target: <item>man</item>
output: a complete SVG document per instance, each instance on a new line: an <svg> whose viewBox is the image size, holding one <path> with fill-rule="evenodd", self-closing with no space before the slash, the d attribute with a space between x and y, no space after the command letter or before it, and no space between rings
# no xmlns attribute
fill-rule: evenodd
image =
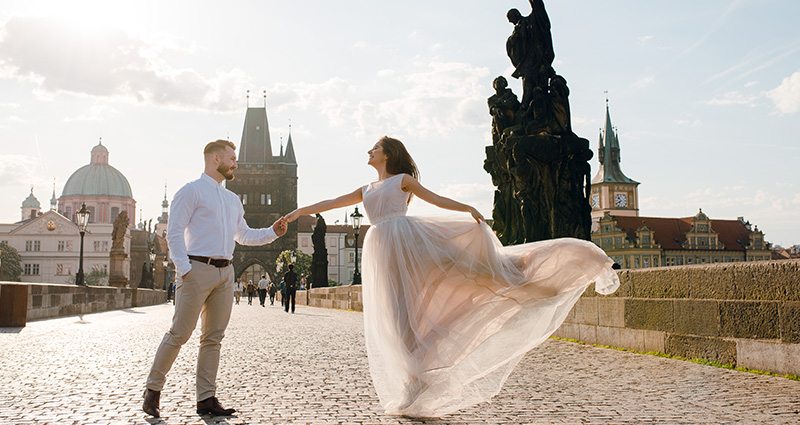
<svg viewBox="0 0 800 425"><path fill-rule="evenodd" d="M223 409L216 397L216 378L219 364L221 341L231 316L234 286L234 270L231 263L235 242L245 245L261 245L269 243L286 233L287 225L284 219L279 219L270 228L251 229L244 220L244 211L238 196L224 187L221 182L234 179L233 172L237 167L234 143L224 140L217 140L206 145L204 152L205 168L199 179L187 184L176 193L170 208L170 224L167 235L170 254L178 273L175 310L171 326L158 347L152 367L147 379L144 397L143 410L151 416L160 417L160 396L166 377L182 346L190 337L202 312L202 331L198 356L196 381L197 413L218 416L230 416L236 409Z"/></svg>
<svg viewBox="0 0 800 425"><path fill-rule="evenodd" d="M295 313L295 299L297 287L297 276L294 270L294 265L290 264L288 267L289 271L284 275L286 297L284 305L285 311L288 313L290 309L290 302L291 304L291 313Z"/></svg>
<svg viewBox="0 0 800 425"><path fill-rule="evenodd" d="M274 302L275 296L278 291L278 286L273 282L272 281L269 285L269 291L270 305L274 305Z"/></svg>
<svg viewBox="0 0 800 425"><path fill-rule="evenodd" d="M267 274L261 276L261 280L258 283L258 294L261 307L265 307L265 303L267 291L270 281Z"/></svg>

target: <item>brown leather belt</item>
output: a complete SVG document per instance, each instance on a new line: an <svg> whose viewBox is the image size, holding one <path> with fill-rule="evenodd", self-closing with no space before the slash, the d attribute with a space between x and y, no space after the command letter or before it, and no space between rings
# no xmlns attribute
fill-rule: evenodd
<svg viewBox="0 0 800 425"><path fill-rule="evenodd" d="M215 259L207 257L190 255L187 257L191 260L200 262L214 266L218 268L223 268L228 266L232 264L232 260L220 259Z"/></svg>

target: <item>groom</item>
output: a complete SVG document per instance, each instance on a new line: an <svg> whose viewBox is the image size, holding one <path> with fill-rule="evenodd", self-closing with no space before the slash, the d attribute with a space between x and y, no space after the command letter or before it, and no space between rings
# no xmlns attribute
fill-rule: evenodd
<svg viewBox="0 0 800 425"><path fill-rule="evenodd" d="M207 144L204 150L205 169L200 178L187 184L176 193L170 208L170 219L167 235L169 250L179 276L175 297L175 310L171 326L159 345L146 384L143 407L145 413L160 418L160 394L168 373L182 346L190 337L202 312L202 328L196 378L197 413L219 416L231 415L236 409L223 409L216 397L216 377L219 364L221 343L231 315L234 286L234 271L232 261L235 242L245 245L261 245L269 243L286 233L288 223L282 217L269 228L251 229L244 220L244 210L238 196L224 187L221 182L234 179L233 171L237 168L235 146L231 141L217 140Z"/></svg>

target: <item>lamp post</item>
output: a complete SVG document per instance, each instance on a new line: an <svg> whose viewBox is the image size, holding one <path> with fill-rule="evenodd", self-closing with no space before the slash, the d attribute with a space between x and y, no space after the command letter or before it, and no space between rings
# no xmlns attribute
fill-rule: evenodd
<svg viewBox="0 0 800 425"><path fill-rule="evenodd" d="M164 281L164 289L167 290L168 288L169 281L168 270L169 261L167 256L165 255L162 263L163 267Z"/></svg>
<svg viewBox="0 0 800 425"><path fill-rule="evenodd" d="M358 242L359 230L361 226L361 222L363 215L358 212L358 209L356 205L354 212L350 216L352 219L352 226L354 231L355 243L355 269L353 277L352 285L361 285L361 276L359 271L358 252Z"/></svg>
<svg viewBox="0 0 800 425"><path fill-rule="evenodd" d="M77 223L81 239L80 244L79 269L76 275L76 284L80 286L86 286L84 279L83 258L84 260L84 238L90 214L86 207L85 203L83 203L81 209L76 214Z"/></svg>

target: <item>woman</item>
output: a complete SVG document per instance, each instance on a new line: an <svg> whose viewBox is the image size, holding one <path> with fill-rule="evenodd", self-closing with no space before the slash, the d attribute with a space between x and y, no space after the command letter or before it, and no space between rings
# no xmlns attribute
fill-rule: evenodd
<svg viewBox="0 0 800 425"><path fill-rule="evenodd" d="M243 286L241 280L241 278L237 278L235 281L234 286L234 290L235 304L239 304L243 291Z"/></svg>
<svg viewBox="0 0 800 425"><path fill-rule="evenodd" d="M383 136L369 152L368 164L378 171L378 180L342 196L297 209L286 216L288 220L362 202L371 224L364 241L362 270L365 335L371 375L382 404L387 413L418 417L437 417L486 400L497 394L511 371L527 352L545 340L557 329L586 287L595 282L597 292L612 293L620 283L611 269L613 261L591 242L574 239L560 239L503 247L475 208L433 193L418 182L416 165L400 141ZM471 218L426 218L405 216L412 195L441 208L469 213Z"/></svg>

